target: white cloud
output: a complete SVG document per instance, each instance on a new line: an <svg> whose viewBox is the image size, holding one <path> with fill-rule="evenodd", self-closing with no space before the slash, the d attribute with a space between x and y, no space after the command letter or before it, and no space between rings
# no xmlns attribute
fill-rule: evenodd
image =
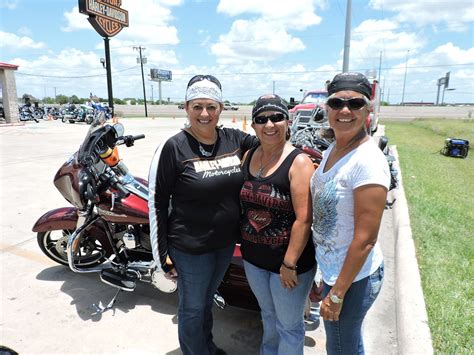
<svg viewBox="0 0 474 355"><path fill-rule="evenodd" d="M150 0L141 0L139 1L123 1L122 8L128 11L129 15L129 27L124 28L116 37L129 41L133 41L138 44L148 43L161 44L177 44L179 41L176 27L169 24L174 19L172 15L169 7L181 5L182 0L166 0L162 1ZM77 5L69 12L65 12L64 15L68 25L60 29L64 31L71 31L87 29L92 30L92 27L84 14L80 14Z"/></svg>
<svg viewBox="0 0 474 355"><path fill-rule="evenodd" d="M474 8L472 0L453 0L449 1L443 0L418 1L408 0L371 0L370 4L374 9L399 13L395 17L399 22L409 22L419 26L423 26L429 24L438 24L442 23L447 26L447 30L458 31L469 29L466 24L474 21Z"/></svg>
<svg viewBox="0 0 474 355"><path fill-rule="evenodd" d="M31 37L33 33L30 28L29 28L25 26L21 27L17 30L18 34L25 36Z"/></svg>
<svg viewBox="0 0 474 355"><path fill-rule="evenodd" d="M0 31L0 44L1 42L0 48L23 49L37 49L44 48L45 44L42 42L35 42L32 38L25 36L17 36L16 34Z"/></svg>
<svg viewBox="0 0 474 355"><path fill-rule="evenodd" d="M397 22L390 20L366 20L356 27L352 33L351 48L351 66L371 69L375 63L378 67L380 52L382 52L383 61L398 60L406 57L408 49L413 54L417 53L424 45L424 40L414 33L399 31L399 26Z"/></svg>
<svg viewBox="0 0 474 355"><path fill-rule="evenodd" d="M12 10L16 9L19 2L19 0L0 0L0 8L8 8L6 9Z"/></svg>
<svg viewBox="0 0 474 355"><path fill-rule="evenodd" d="M243 60L256 60L258 61L271 60L280 55L291 52L303 50L305 47L301 40L289 34L283 26L277 22L264 19L259 19L255 21L238 20L233 23L229 33L219 36L219 42L215 44L211 47L211 51L217 58L218 63L223 64L237 63Z"/></svg>
<svg viewBox="0 0 474 355"><path fill-rule="evenodd" d="M276 20L286 27L296 29L304 29L310 26L321 23L321 17L316 15L315 10L317 5L323 7L325 2L310 0L294 0L290 2L286 0L262 0L258 1L252 0L220 0L217 11L233 17L244 14L254 14L268 20L269 19Z"/></svg>
<svg viewBox="0 0 474 355"><path fill-rule="evenodd" d="M61 27L61 30L65 32L70 32L78 30L91 30L93 29L89 22L87 21L87 17L79 12L78 6L74 6L71 11L63 13L67 23L66 27Z"/></svg>

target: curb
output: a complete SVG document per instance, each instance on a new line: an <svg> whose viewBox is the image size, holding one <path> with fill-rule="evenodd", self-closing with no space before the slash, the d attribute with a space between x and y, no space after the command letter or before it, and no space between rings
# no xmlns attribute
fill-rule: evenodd
<svg viewBox="0 0 474 355"><path fill-rule="evenodd" d="M430 330L428 324L428 320L416 255L415 245L412 236L407 201L403 187L398 153L395 146L390 146L391 153L396 159L394 163L398 171L399 187L392 192L397 201L393 206L393 215L395 239L395 291L396 315L398 342L398 349L400 354L434 354Z"/></svg>
<svg viewBox="0 0 474 355"><path fill-rule="evenodd" d="M23 126L26 124L23 122L10 122L8 123L0 121L0 127L4 127L19 126Z"/></svg>

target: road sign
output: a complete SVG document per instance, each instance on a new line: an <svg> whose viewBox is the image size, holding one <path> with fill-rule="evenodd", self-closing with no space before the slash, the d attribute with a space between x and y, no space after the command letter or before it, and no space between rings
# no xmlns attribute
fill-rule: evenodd
<svg viewBox="0 0 474 355"><path fill-rule="evenodd" d="M152 69L154 68L150 69L150 76L152 81L171 81L172 79L172 72L168 70L156 69Z"/></svg>
<svg viewBox="0 0 474 355"><path fill-rule="evenodd" d="M79 0L79 12L88 15L88 20L96 31L103 37L112 37L119 33L123 28L129 26L128 11L120 8L121 4L121 0Z"/></svg>

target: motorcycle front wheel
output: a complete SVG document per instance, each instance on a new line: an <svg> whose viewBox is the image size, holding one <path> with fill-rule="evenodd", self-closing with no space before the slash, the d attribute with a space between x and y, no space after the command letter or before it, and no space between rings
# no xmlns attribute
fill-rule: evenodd
<svg viewBox="0 0 474 355"><path fill-rule="evenodd" d="M37 235L37 241L40 248L45 255L57 263L68 266L67 249L68 237L73 234L75 230L68 230L55 230L43 232L39 232ZM107 260L105 256L107 254L100 242L96 239L90 236L87 236L81 239L79 248L74 259L74 264L79 268L91 267L101 264Z"/></svg>

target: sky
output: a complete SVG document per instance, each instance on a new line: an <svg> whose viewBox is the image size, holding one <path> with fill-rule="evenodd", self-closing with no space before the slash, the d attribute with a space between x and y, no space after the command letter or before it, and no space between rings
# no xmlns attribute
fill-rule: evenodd
<svg viewBox="0 0 474 355"><path fill-rule="evenodd" d="M187 82L194 74L214 74L222 82L224 99L237 103L249 103L261 95L273 92L287 99L294 96L298 101L305 90L322 88L325 81L342 71L344 51L347 0L122 0L121 8L129 12L129 26L110 39L113 96L120 98L143 98L143 87L137 47L143 47L146 98L159 99L159 84L149 79L150 68L170 70L173 78L171 82L161 82L162 100L183 101ZM440 103L444 95L444 103L474 103L474 0L352 0L349 70L371 74L380 80L383 100L396 104L402 102L437 102L438 80L450 72L449 86L445 92L441 86ZM105 56L103 39L92 27L84 14L79 13L77 0L0 0L0 62L19 65L16 75L18 97L28 93L40 99L57 95L88 97L90 93L107 99L106 71L100 62Z"/></svg>

